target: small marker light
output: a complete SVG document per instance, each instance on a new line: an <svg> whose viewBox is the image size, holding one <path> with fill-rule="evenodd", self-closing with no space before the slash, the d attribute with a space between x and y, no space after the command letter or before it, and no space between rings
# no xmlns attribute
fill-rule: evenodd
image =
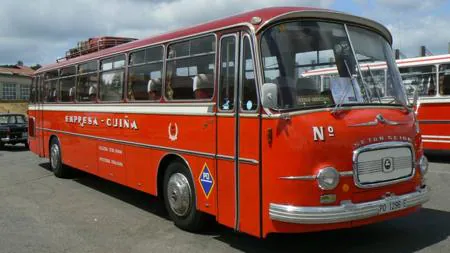
<svg viewBox="0 0 450 253"><path fill-rule="evenodd" d="M262 21L261 17L255 16L256 17L252 17L251 22L251 24L256 25L260 24Z"/></svg>

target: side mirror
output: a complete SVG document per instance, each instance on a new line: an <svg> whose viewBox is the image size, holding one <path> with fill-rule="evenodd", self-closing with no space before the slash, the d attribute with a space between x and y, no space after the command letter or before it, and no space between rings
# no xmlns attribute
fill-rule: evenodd
<svg viewBox="0 0 450 253"><path fill-rule="evenodd" d="M262 105L267 108L277 108L278 106L278 88L276 84L272 83L264 83L262 87Z"/></svg>

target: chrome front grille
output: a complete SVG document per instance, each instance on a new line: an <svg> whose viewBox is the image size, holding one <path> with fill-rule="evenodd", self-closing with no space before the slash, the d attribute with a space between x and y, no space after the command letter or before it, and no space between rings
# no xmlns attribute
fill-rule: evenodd
<svg viewBox="0 0 450 253"><path fill-rule="evenodd" d="M388 184L402 180L410 179L414 174L413 151L412 145L408 143L398 142L385 142L366 146L354 151L354 172L356 184L361 187L367 187L376 186L384 184Z"/></svg>
<svg viewBox="0 0 450 253"><path fill-rule="evenodd" d="M383 171L383 159L379 159L381 160L378 160L363 162L358 163L358 171L359 175L378 173ZM403 157L395 157L393 160L393 165L395 169L410 169L411 165L411 157L409 156L405 156Z"/></svg>

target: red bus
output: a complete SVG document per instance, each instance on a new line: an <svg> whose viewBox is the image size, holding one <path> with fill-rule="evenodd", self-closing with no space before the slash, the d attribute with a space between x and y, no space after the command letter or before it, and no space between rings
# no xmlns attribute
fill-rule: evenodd
<svg viewBox="0 0 450 253"><path fill-rule="evenodd" d="M450 111L450 55L438 55L431 56L403 59L396 61L402 78L406 93L411 100L417 91L419 98L415 111L421 130L423 144L425 151L450 151L450 129L448 126L450 123L450 115L444 112ZM386 64L382 63L371 63L369 64L364 64L363 68L366 73L366 77L371 78L371 73L375 80L372 84L382 97L389 94L386 79L387 75ZM334 67L318 68L302 74L306 77L316 78L321 85L321 89L327 89L329 85L329 79L337 74L337 69Z"/></svg>
<svg viewBox="0 0 450 253"><path fill-rule="evenodd" d="M162 198L169 214L176 226L193 232L205 225L205 217L214 216L217 222L238 231L263 238L270 233L286 233L316 231L358 226L406 215L419 209L429 198L429 190L424 180L428 165L422 149L421 137L412 108L408 103L391 50L392 36L385 27L368 19L329 10L289 7L257 10L161 35L126 43L44 66L35 73L29 111L29 144L32 151L42 157L47 157L56 176L65 178L72 167ZM370 61L387 63L388 85L392 95L381 99L371 92L359 64ZM329 89L322 90L316 79L302 76L308 71L323 66L336 66L338 70Z"/></svg>

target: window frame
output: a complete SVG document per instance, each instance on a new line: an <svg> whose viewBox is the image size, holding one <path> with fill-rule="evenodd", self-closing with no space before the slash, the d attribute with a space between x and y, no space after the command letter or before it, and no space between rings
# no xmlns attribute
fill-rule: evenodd
<svg viewBox="0 0 450 253"><path fill-rule="evenodd" d="M446 94L442 95L440 89L439 80L441 71L440 68L443 65L448 65L450 71L450 62L445 62L447 63L441 63L433 65L436 67L436 74L437 78L436 85L436 89L437 97L445 98L449 98L450 96L450 94Z"/></svg>
<svg viewBox="0 0 450 253"><path fill-rule="evenodd" d="M183 38L178 40L170 41L167 45L165 50L163 71L164 77L164 82L161 97L168 103L193 102L213 102L216 96L217 88L216 90L217 82L217 77L218 45L217 41L218 36L216 32L211 32L213 33L208 33L200 35L195 35L187 38ZM213 81L213 92L211 98L207 99L168 99L166 95L167 77L167 65L172 61L204 56L210 55L214 53L214 58ZM204 53L186 56L176 57L169 59L168 55L170 46L172 45L189 41L206 37L210 37L208 36L213 36L215 45L213 53Z"/></svg>
<svg viewBox="0 0 450 253"><path fill-rule="evenodd" d="M59 88L59 96L58 103L68 104L75 103L78 94L77 90L78 76L78 64L74 64L74 65L65 66L60 68L60 75L58 84ZM75 96L73 101L62 101L62 91L61 87L62 87L61 83L61 79L68 79L73 77L75 82L74 84L75 90ZM71 68L69 67L74 67L75 69L75 74L71 75L61 76L61 71L66 68Z"/></svg>
<svg viewBox="0 0 450 253"><path fill-rule="evenodd" d="M238 90L237 89L239 86L239 77L240 79L239 70L240 72L239 66L240 58L239 60L240 54L240 47L239 42L240 34L237 30L237 32L226 34L220 37L219 44L218 49L219 47L219 53L218 62L219 64L217 70L218 74L217 75L217 87L218 85L217 94L217 104L218 112L231 113L236 112L236 102L237 98L236 94ZM223 40L230 37L234 37L236 45L235 48L235 60L234 62L235 66L234 89L233 87L234 92L233 97L233 108L230 110L223 110L220 105L221 97L222 83L221 85L222 63L222 52L221 48ZM238 100L238 104L240 104L239 102Z"/></svg>
<svg viewBox="0 0 450 253"><path fill-rule="evenodd" d="M97 59L98 65L97 73L98 83L97 99L97 103L103 104L107 104L122 103L127 102L125 101L126 93L127 89L126 84L128 61L128 54L124 52L123 53L119 53L111 55L109 55L105 57ZM123 70L122 96L120 100L110 100L112 101L106 100L107 101L102 100L100 94L101 94L102 86L102 82L101 78L100 78L103 73L107 73L120 71ZM114 68L114 61L112 69L104 70L101 69L102 65L102 61L114 58L119 56L123 56L124 58L124 64L123 66L118 68Z"/></svg>
<svg viewBox="0 0 450 253"><path fill-rule="evenodd" d="M42 99L42 103L47 104L55 104L60 102L59 91L60 93L59 88L60 68L55 68L57 69L52 69L47 71L43 73L42 83L43 95ZM51 88L51 83L52 81L56 81L56 97L55 101L50 102L43 98L46 98L46 91L45 86L48 82L49 88ZM58 72L57 77L51 78L46 78L46 74L54 71Z"/></svg>
<svg viewBox="0 0 450 253"><path fill-rule="evenodd" d="M14 82L4 82L2 88L2 100L9 101L13 101L17 100L17 86L18 84ZM7 89L6 85L13 85L14 87L15 88L11 90L14 91L14 97L12 99L8 98L6 98L5 93L5 89Z"/></svg>
<svg viewBox="0 0 450 253"><path fill-rule="evenodd" d="M239 71L239 94L239 113L252 114L259 114L260 110L260 94L258 82L257 68L256 61L255 56L256 58L254 47L255 45L251 35L247 32L242 32L240 38L241 38L240 43L240 54L239 52L240 57L239 62L240 66ZM252 56L253 68L254 77L255 83L256 99L257 107L253 110L243 110L243 83L241 83L245 74L244 69L244 42L245 38L248 38L250 45L250 52Z"/></svg>
<svg viewBox="0 0 450 253"><path fill-rule="evenodd" d="M97 86L97 91L95 101L81 101L77 98L79 98L79 77L82 76L86 76L95 74L97 75L97 79L98 85L99 86L99 63L99 59L93 59L95 60L90 60L82 62L77 63L76 66L77 71L76 76L76 93L74 101L75 103L88 104L95 104L99 102L99 87L98 87ZM81 74L79 73L80 69L80 65L91 63L91 62L95 62L97 67L95 71L83 73Z"/></svg>
<svg viewBox="0 0 450 253"><path fill-rule="evenodd" d="M125 102L130 103L159 103L163 99L165 99L164 95L165 93L165 78L166 80L165 72L166 46L163 44L154 44L148 46L132 50L127 53L126 70L125 89ZM136 67L153 64L157 63L161 63L162 66L161 71L161 95L159 99L155 100L140 100L130 99L128 96L128 78L130 74L130 68ZM162 51L162 57L160 61L155 61L145 62L145 58L143 63L134 64L130 64L131 55L134 53L157 47L161 47Z"/></svg>
<svg viewBox="0 0 450 253"><path fill-rule="evenodd" d="M438 85L439 77L439 66L435 64L420 64L422 65L404 66L398 66L399 72L402 79L402 84L404 88L405 86L403 77L405 73L402 73L401 70L404 69L420 68L431 67L432 69L432 73L431 71L429 75L432 77L434 74L434 78L438 78L435 80L436 92L434 95L420 95L419 93L419 97L428 98L433 98L438 97L440 96L439 92L439 83ZM414 76L411 74L407 75L405 76ZM433 68L435 68L434 72L433 74ZM423 75L422 71L421 74L422 75Z"/></svg>

